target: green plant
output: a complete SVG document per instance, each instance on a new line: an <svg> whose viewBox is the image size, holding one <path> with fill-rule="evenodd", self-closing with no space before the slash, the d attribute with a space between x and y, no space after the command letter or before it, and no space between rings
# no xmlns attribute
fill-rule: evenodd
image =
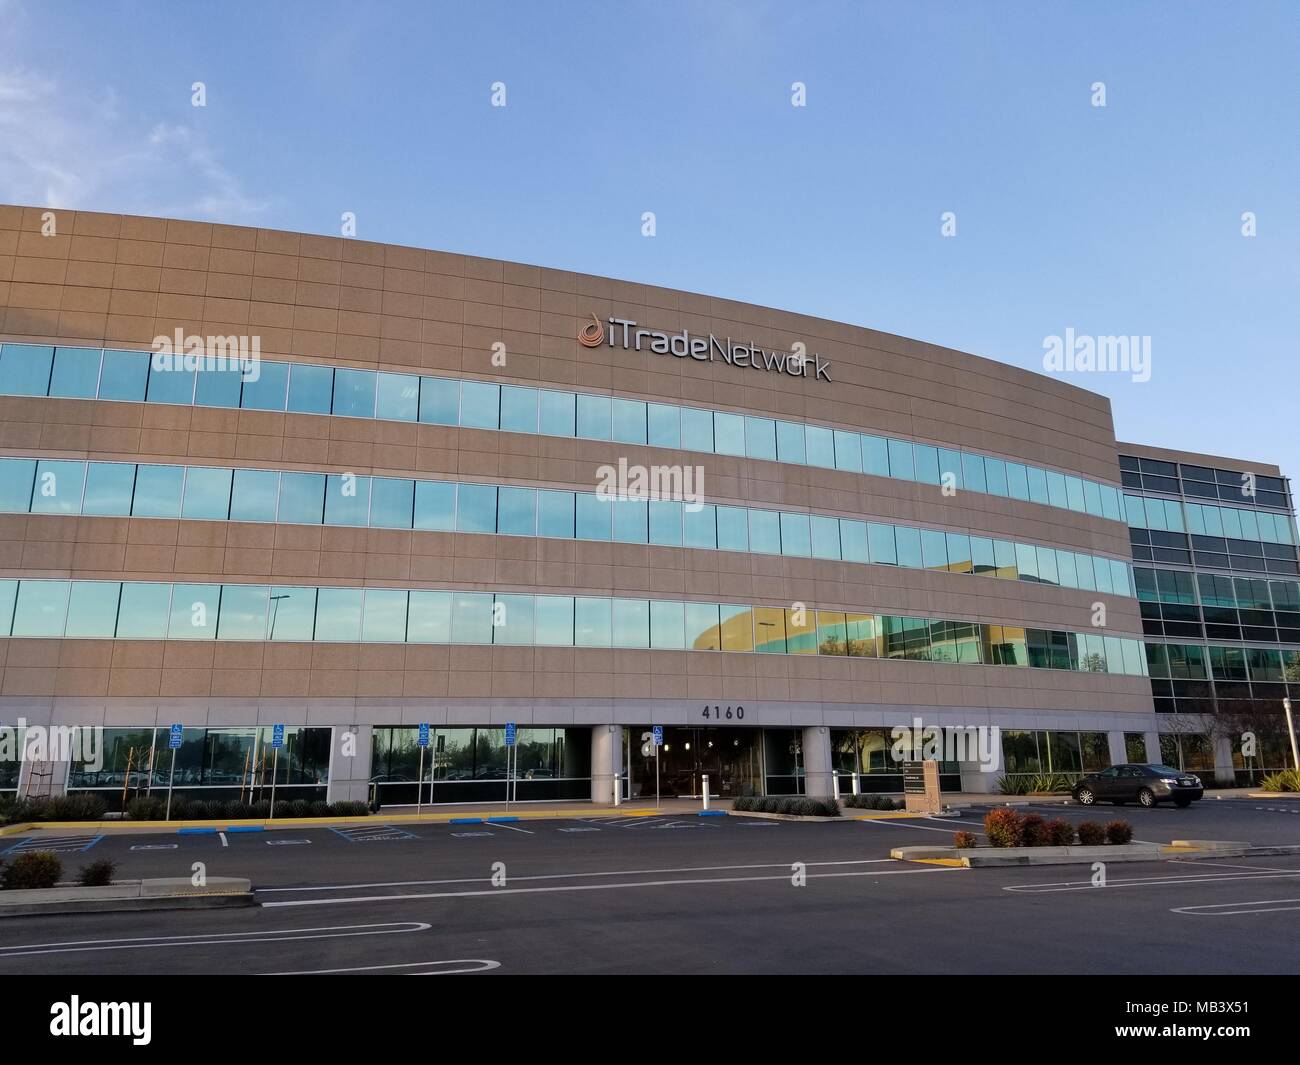
<svg viewBox="0 0 1300 1065"><path fill-rule="evenodd" d="M1021 821L1021 845L1028 847L1048 846L1050 840L1050 833L1045 819L1036 814L1026 814Z"/></svg>
<svg viewBox="0 0 1300 1065"><path fill-rule="evenodd" d="M1049 822L1047 826L1051 845L1056 846L1069 846L1073 844L1075 837L1075 830L1073 825L1068 821L1062 818L1057 818Z"/></svg>
<svg viewBox="0 0 1300 1065"><path fill-rule="evenodd" d="M329 804L329 816L365 816L370 812L366 803L362 801L340 801Z"/></svg>
<svg viewBox="0 0 1300 1065"><path fill-rule="evenodd" d="M1300 770L1288 769L1264 776L1260 785L1263 790L1273 792L1300 792Z"/></svg>
<svg viewBox="0 0 1300 1065"><path fill-rule="evenodd" d="M1023 816L1010 807L999 807L990 811L984 819L985 833L991 845L995 847L1016 847L1022 844Z"/></svg>
<svg viewBox="0 0 1300 1065"><path fill-rule="evenodd" d="M1020 795L1027 794L1029 790L1030 778L1023 775L1005 775L998 778L997 785L999 793L1007 795Z"/></svg>
<svg viewBox="0 0 1300 1065"><path fill-rule="evenodd" d="M954 846L959 849L969 849L977 846L977 838L972 832L962 830L954 834Z"/></svg>
<svg viewBox="0 0 1300 1065"><path fill-rule="evenodd" d="M1083 821L1076 827L1080 844L1086 846L1097 846L1106 842L1106 830L1098 823L1090 821Z"/></svg>
<svg viewBox="0 0 1300 1065"><path fill-rule="evenodd" d="M78 882L85 887L106 886L111 885L116 869L116 863L108 858L96 860L81 868L78 874Z"/></svg>
<svg viewBox="0 0 1300 1065"><path fill-rule="evenodd" d="M126 806L126 813L131 820L142 821L162 820L166 812L166 802L162 798L147 796L141 796L129 800Z"/></svg>
<svg viewBox="0 0 1300 1065"><path fill-rule="evenodd" d="M1121 820L1114 820L1105 825L1105 836L1107 843L1114 845L1121 845L1130 843L1133 835L1132 827L1128 822Z"/></svg>
<svg viewBox="0 0 1300 1065"><path fill-rule="evenodd" d="M19 854L3 871L3 888L7 890L41 889L54 887L58 882L62 874L62 863L54 853L47 851L32 851Z"/></svg>
<svg viewBox="0 0 1300 1065"><path fill-rule="evenodd" d="M733 802L733 810L740 812L752 812L775 813L797 816L839 816L839 806L834 799L792 795L790 796L738 796Z"/></svg>
<svg viewBox="0 0 1300 1065"><path fill-rule="evenodd" d="M902 803L887 795L862 793L858 795L848 795L843 799L844 807L849 808L891 811L901 808Z"/></svg>

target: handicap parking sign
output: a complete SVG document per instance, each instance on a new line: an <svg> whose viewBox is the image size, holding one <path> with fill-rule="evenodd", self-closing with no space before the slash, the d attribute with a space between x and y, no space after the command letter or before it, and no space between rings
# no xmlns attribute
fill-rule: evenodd
<svg viewBox="0 0 1300 1065"><path fill-rule="evenodd" d="M182 746L183 728L182 724L171 724L169 739L169 749L178 749Z"/></svg>
<svg viewBox="0 0 1300 1065"><path fill-rule="evenodd" d="M430 727L428 723L419 723L418 746L425 747L429 746L430 738Z"/></svg>
<svg viewBox="0 0 1300 1065"><path fill-rule="evenodd" d="M509 747L514 746L516 742L516 723L512 722L508 722L505 727L505 745Z"/></svg>
<svg viewBox="0 0 1300 1065"><path fill-rule="evenodd" d="M280 748L284 746L284 733L285 727L283 723L273 725L273 733L271 743L272 748Z"/></svg>

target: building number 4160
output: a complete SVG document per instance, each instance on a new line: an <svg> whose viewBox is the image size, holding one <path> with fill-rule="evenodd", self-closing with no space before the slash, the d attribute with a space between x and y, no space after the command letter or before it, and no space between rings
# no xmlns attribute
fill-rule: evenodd
<svg viewBox="0 0 1300 1065"><path fill-rule="evenodd" d="M743 720L745 712L743 706L728 707L712 706L705 705L702 712L703 719L720 721L727 720Z"/></svg>

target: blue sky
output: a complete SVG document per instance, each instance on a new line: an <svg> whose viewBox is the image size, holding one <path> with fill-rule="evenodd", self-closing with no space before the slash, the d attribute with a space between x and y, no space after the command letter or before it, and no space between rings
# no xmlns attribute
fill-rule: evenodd
<svg viewBox="0 0 1300 1065"><path fill-rule="evenodd" d="M0 0L0 201L209 219L334 234L342 211L357 213L359 238L459 251L689 289L849 321L1040 370L1047 335L1150 335L1153 375L1143 384L1122 375L1074 374L1071 380L1111 396L1120 438L1275 462L1299 477L1296 340L1300 332L1300 8L1296 3L748 3L732 0L626 3L85 3ZM208 107L190 107L192 82L206 82ZM490 107L490 85L505 82L507 107ZM807 84L807 107L790 106L794 81ZM940 236L941 214L956 213L957 236ZM1256 213L1258 236L1240 235L1244 211ZM642 212L656 213L657 236L641 236ZM1092 83L1105 82L1107 107L1091 106Z"/></svg>

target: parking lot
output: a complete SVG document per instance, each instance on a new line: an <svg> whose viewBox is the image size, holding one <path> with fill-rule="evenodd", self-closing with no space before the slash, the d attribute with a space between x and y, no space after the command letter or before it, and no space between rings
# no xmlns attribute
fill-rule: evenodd
<svg viewBox="0 0 1300 1065"><path fill-rule="evenodd" d="M0 972L429 972L1050 972L1107 971L1290 972L1300 944L1300 855L1110 864L1099 888L1088 865L972 870L892 861L888 851L897 845L942 843L957 827L979 832L979 816L806 823L727 816L581 816L472 824L375 824L199 834L6 837L0 852L56 843L70 873L90 858L111 857L120 877L191 876L197 862L207 875L251 877L261 906L257 909L103 914L0 920ZM1300 818L1284 804L1237 800L1199 803L1187 810L1030 805L1020 808L1076 821L1126 817L1138 839L1166 843L1175 838L1239 839L1263 846L1300 845Z"/></svg>

